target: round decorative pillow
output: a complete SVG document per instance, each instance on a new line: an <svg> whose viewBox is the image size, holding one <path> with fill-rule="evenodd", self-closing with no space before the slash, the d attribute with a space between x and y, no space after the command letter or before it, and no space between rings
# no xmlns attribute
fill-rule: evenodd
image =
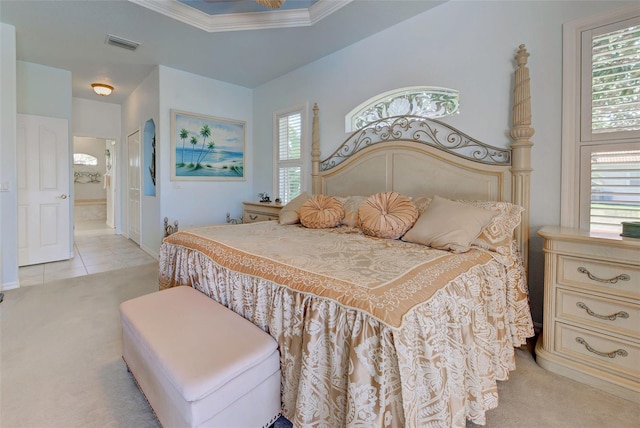
<svg viewBox="0 0 640 428"><path fill-rule="evenodd" d="M301 205L299 211L300 221L305 227L318 229L323 228L331 228L340 224L344 216L344 209L342 203L334 197L323 195L315 195Z"/></svg>
<svg viewBox="0 0 640 428"><path fill-rule="evenodd" d="M419 216L419 212L409 197L400 194L395 192L385 192L372 195L363 202L359 207L359 215L362 231L369 236L391 239L397 239L403 236L414 224Z"/></svg>

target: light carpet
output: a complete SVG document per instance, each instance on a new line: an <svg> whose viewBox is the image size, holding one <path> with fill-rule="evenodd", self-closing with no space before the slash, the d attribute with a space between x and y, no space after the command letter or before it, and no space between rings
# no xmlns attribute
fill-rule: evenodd
<svg viewBox="0 0 640 428"><path fill-rule="evenodd" d="M121 359L121 333L118 307L120 302L158 290L158 267L156 263L132 268L63 280L5 292L5 300L0 305L0 428L26 428L123 427L148 428L160 427ZM487 426L499 428L578 427L582 428L609 427L637 427L640 420L640 404L621 399L548 372L536 365L529 346L517 351L517 370L512 372L510 381L499 383L500 402L498 408L487 412ZM286 421L280 419L278 426L287 426Z"/></svg>

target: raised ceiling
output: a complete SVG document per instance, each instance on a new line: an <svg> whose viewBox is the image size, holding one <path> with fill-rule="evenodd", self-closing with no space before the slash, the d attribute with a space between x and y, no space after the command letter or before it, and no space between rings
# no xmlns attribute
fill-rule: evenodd
<svg viewBox="0 0 640 428"><path fill-rule="evenodd" d="M250 88L254 88L438 5L443 1L411 0L325 0L341 6L306 26L237 31L206 31L191 24L140 5L141 1L178 5L211 17L229 15L220 11L210 15L175 0L94 1L62 0L0 0L0 21L16 27L17 59L72 71L72 96L121 104L127 97L157 65L163 65L199 75ZM109 33L141 44L135 51L114 47L105 42ZM110 97L99 97L93 93L89 84L94 82L104 82L116 88ZM269 16L287 11L235 12L230 16L259 13ZM304 2L310 3L304 9L313 16L313 10L326 1ZM240 0L233 2L222 2L237 7L246 2L253 8L253 0ZM297 0L286 0L290 5Z"/></svg>
<svg viewBox="0 0 640 428"><path fill-rule="evenodd" d="M128 0L134 3L205 31L212 32L235 31L310 26L345 6L354 0L292 0L286 1L277 9L268 8L259 4L256 0L171 0L167 1L149 0Z"/></svg>

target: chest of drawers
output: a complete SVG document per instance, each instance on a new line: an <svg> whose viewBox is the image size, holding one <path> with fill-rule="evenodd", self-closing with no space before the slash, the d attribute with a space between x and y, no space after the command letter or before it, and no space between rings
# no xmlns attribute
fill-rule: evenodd
<svg viewBox="0 0 640 428"><path fill-rule="evenodd" d="M594 236L584 231L554 227L544 227L537 233L544 238L545 269L543 330L536 343L536 359L539 365L546 369L636 402L640 402L640 240L628 238L607 238Z"/></svg>
<svg viewBox="0 0 640 428"><path fill-rule="evenodd" d="M243 223L251 223L260 221L279 220L279 213L282 208L282 204L253 202L243 202Z"/></svg>

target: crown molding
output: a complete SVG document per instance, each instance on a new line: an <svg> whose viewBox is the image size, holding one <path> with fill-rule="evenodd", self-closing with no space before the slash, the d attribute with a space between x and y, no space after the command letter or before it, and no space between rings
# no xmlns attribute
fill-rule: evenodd
<svg viewBox="0 0 640 428"><path fill-rule="evenodd" d="M186 5L176 0L127 0L133 3L208 32L218 32L265 29L299 27L312 25L347 5L354 0L319 0L308 9L280 10L229 14L211 15Z"/></svg>

